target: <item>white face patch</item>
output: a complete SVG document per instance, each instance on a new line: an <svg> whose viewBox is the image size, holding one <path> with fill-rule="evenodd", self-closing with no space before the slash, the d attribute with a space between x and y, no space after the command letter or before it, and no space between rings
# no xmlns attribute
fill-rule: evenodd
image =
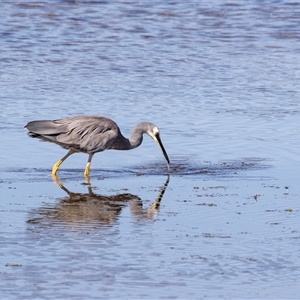
<svg viewBox="0 0 300 300"><path fill-rule="evenodd" d="M159 134L159 129L156 127L154 127L153 129L153 133L155 136L158 132Z"/></svg>
<svg viewBox="0 0 300 300"><path fill-rule="evenodd" d="M153 127L151 131L148 132L149 136L153 138L155 140L156 140L156 136L159 132L159 130L156 126L154 127Z"/></svg>

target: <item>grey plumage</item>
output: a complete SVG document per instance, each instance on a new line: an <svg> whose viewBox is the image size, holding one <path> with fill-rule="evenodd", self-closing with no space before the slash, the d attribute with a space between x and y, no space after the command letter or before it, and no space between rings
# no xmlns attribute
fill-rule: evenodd
<svg viewBox="0 0 300 300"><path fill-rule="evenodd" d="M89 169L92 157L94 153L103 151L108 149L123 150L129 150L138 147L142 142L143 138L143 134L148 134L160 147L169 165L169 159L165 150L161 142L158 127L152 123L146 122L138 124L132 129L130 138L128 139L123 136L117 124L109 118L98 116L79 116L55 120L41 120L29 122L25 127L29 132L29 135L43 140L55 143L69 150L68 154L53 166L52 174L55 175L57 170L62 162L70 155L76 152L83 152L89 154L89 159L85 171L85 175L89 176Z"/></svg>

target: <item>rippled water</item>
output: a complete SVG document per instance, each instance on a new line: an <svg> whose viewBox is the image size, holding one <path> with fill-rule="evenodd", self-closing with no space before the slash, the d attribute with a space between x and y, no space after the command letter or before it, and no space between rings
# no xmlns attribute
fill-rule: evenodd
<svg viewBox="0 0 300 300"><path fill-rule="evenodd" d="M0 282L1 296L7 299L191 298L296 298L299 293L299 189L297 173L299 166L299 80L299 22L300 4L295 1L142 1L120 1L2 1L0 27L0 127L1 137L0 194ZM53 183L50 173L52 165L67 152L54 145L28 138L23 128L28 121L39 119L53 119L83 114L106 116L116 120L125 136L129 136L131 127L141 121L151 121L159 126L163 143L171 160L170 175L161 152L147 136L140 147L132 151L107 151L94 156L91 171L91 185L87 185L82 175L87 158L84 154L73 155L60 167L59 182Z"/></svg>

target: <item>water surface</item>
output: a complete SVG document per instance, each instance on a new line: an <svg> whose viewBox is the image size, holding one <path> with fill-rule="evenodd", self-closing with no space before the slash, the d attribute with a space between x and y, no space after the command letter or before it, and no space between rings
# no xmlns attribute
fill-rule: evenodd
<svg viewBox="0 0 300 300"><path fill-rule="evenodd" d="M1 49L0 62L0 125L1 137L0 194L0 289L4 299L86 299L129 298L142 299L165 298L259 298L270 299L296 298L299 293L299 187L297 173L299 166L299 19L300 5L294 1L205 1L200 3L193 1L68 1L5 1L0 4L2 15L0 22ZM52 165L67 152L55 145L28 138L23 128L28 121L39 119L55 119L75 115L103 115L116 120L125 136L129 136L132 126L142 121L154 122L160 129L162 141L171 160L170 175L160 149L146 136L140 148L130 151L108 151L94 155L91 171L91 185L87 185L82 175L88 156L74 153L60 168L58 184L53 182L50 174Z"/></svg>

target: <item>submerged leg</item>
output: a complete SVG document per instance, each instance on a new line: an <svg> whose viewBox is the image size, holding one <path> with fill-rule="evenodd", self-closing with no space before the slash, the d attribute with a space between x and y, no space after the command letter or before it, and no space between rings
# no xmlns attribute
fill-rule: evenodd
<svg viewBox="0 0 300 300"><path fill-rule="evenodd" d="M85 169L84 174L84 175L87 179L89 176L91 161L94 154L95 153L90 153L89 156Z"/></svg>
<svg viewBox="0 0 300 300"><path fill-rule="evenodd" d="M71 148L68 153L61 159L57 162L55 163L52 169L52 176L55 176L57 171L62 163L71 155L75 153L75 150L74 152Z"/></svg>

